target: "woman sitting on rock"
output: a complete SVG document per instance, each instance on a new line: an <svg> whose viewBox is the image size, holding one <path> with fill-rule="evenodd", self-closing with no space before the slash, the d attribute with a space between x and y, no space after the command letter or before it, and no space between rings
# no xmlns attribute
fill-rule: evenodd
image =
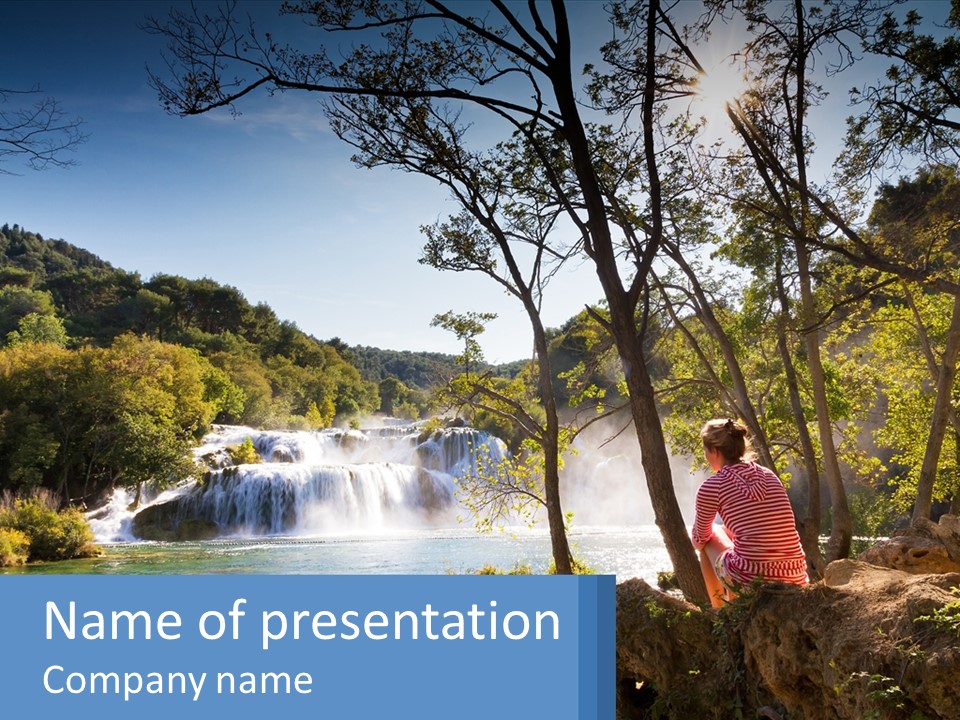
<svg viewBox="0 0 960 720"><path fill-rule="evenodd" d="M701 567L712 606L718 607L735 597L739 587L757 580L802 584L808 582L805 557L795 525L794 515L785 488L774 472L753 462L747 439L747 427L729 418L707 421L701 432L705 457L715 474L706 479L699 489L696 498L696 515L692 535L693 546L700 551ZM724 527L715 527L713 523L718 513Z"/></svg>

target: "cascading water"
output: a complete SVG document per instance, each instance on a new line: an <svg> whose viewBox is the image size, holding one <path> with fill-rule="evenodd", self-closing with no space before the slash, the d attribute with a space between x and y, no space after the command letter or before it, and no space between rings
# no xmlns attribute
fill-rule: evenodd
<svg viewBox="0 0 960 720"><path fill-rule="evenodd" d="M455 525L454 478L478 471L476 449L485 444L489 451L485 462L500 460L506 451L500 440L470 428L451 428L427 434L414 426L342 431L260 431L245 427L217 426L196 451L196 457L210 469L200 484L191 482L165 493L140 510L132 520L125 494L119 492L108 507L90 520L101 543L133 537L183 539L190 533L206 536L226 534L259 535L370 532L393 528ZM228 448L242 444L249 437L264 463L233 465Z"/></svg>

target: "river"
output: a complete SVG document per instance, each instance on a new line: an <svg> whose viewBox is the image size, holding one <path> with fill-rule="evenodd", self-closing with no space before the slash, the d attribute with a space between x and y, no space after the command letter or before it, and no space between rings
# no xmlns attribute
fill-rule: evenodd
<svg viewBox="0 0 960 720"><path fill-rule="evenodd" d="M226 538L200 542L125 542L104 544L102 557L5 569L6 574L220 574L426 574L471 573L489 564L506 570L525 564L535 572L545 572L550 559L550 540L544 529L482 535L470 528L443 528L427 530L396 531L375 535L341 535L322 537L270 537ZM570 537L576 556L600 574L615 574L619 581L638 576L655 585L658 572L671 566L656 526L631 527L593 527L571 530Z"/></svg>

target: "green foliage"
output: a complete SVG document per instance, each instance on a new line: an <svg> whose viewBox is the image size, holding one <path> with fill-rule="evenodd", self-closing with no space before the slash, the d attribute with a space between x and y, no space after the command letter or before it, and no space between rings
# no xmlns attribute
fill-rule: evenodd
<svg viewBox="0 0 960 720"><path fill-rule="evenodd" d="M44 343L63 347L67 345L68 337L62 320L54 315L46 315L34 312L26 315L19 320L17 330L7 333L7 345L14 345L25 343Z"/></svg>
<svg viewBox="0 0 960 720"><path fill-rule="evenodd" d="M32 288L35 278L34 273L29 270L17 267L7 266L9 267L0 267L0 287L8 286L14 286L26 288Z"/></svg>
<svg viewBox="0 0 960 720"><path fill-rule="evenodd" d="M584 310L569 320L560 328L551 332L550 347L550 364L555 375L554 390L558 403L564 403L571 407L596 407L598 411L622 398L625 394L619 386L623 379L621 363L613 345L612 338L600 325L592 314ZM604 308L593 308L593 312L605 316Z"/></svg>
<svg viewBox="0 0 960 720"><path fill-rule="evenodd" d="M537 424L542 427L545 419L545 412L536 393L535 365L529 364L513 378L459 375L453 378L444 389L436 391L437 403L442 406L457 407L459 413L472 427L502 439L513 453L519 453L524 442L531 439L531 432ZM518 409L527 418L527 422L517 422Z"/></svg>
<svg viewBox="0 0 960 720"><path fill-rule="evenodd" d="M204 386L203 400L212 405L215 421L223 423L234 423L239 422L242 416L246 399L246 394L243 389L234 383L224 371L212 365L206 365L201 380Z"/></svg>
<svg viewBox="0 0 960 720"><path fill-rule="evenodd" d="M907 696L904 690L893 678L878 673L854 672L846 683L866 681L866 698L874 703L874 709L864 716L864 720L881 720L887 717L908 718L908 720L928 720L927 716L919 710L913 710L909 716L905 715L906 709Z"/></svg>
<svg viewBox="0 0 960 720"><path fill-rule="evenodd" d="M226 449L231 459L233 465L250 464L255 464L263 462L262 458L255 448L251 438L247 437L240 445L228 446Z"/></svg>
<svg viewBox="0 0 960 720"><path fill-rule="evenodd" d="M507 570L493 565L486 565L474 572L477 575L534 575L533 570L529 564L516 563L512 568Z"/></svg>
<svg viewBox="0 0 960 720"><path fill-rule="evenodd" d="M5 528L17 531L29 540L29 560L52 561L88 556L99 551L93 544L93 534L85 517L77 508L68 508L59 512L52 507L50 497L46 495L35 495L28 498L19 498L4 507L0 507L0 529Z"/></svg>
<svg viewBox="0 0 960 720"><path fill-rule="evenodd" d="M475 455L474 467L476 471L455 478L457 497L462 506L469 510L478 531L484 533L504 529L510 523L516 520L531 528L535 523L540 509L545 506L543 482L543 457L528 440L526 446L518 454L497 458L487 443L471 449Z"/></svg>
<svg viewBox="0 0 960 720"><path fill-rule="evenodd" d="M0 527L0 568L25 564L29 556L30 540L24 532L13 528Z"/></svg>
<svg viewBox="0 0 960 720"><path fill-rule="evenodd" d="M418 442L422 442L432 434L442 430L445 426L445 421L440 416L435 416L428 419L420 425L420 432L418 436Z"/></svg>
<svg viewBox="0 0 960 720"><path fill-rule="evenodd" d="M311 401L304 416L305 422L310 429L316 430L326 428L330 426L335 416L335 408L331 398L325 398L320 402L324 403L322 411L315 401Z"/></svg>
<svg viewBox="0 0 960 720"><path fill-rule="evenodd" d="M951 163L956 162L957 127L949 119L960 106L955 90L960 69L960 39L956 36L960 25L960 9L954 0L950 3L920 3L905 13L888 13L865 44L865 49L892 63L883 76L871 87L851 90L851 97L861 109L861 114L848 120L847 144L850 157L846 162L861 172L872 170L890 155L897 159L910 153ZM923 34L920 11L933 13L934 24L939 26L934 34Z"/></svg>
<svg viewBox="0 0 960 720"><path fill-rule="evenodd" d="M337 349L338 352L356 366L364 380L378 383L392 376L412 390L429 391L460 371L455 356L438 353L388 350L366 346L355 346L347 349ZM345 353L349 353L348 359Z"/></svg>
<svg viewBox="0 0 960 720"><path fill-rule="evenodd" d="M292 416L304 417L312 402L317 405L327 427L334 421L329 408L345 418L378 410L380 402L375 382L363 377L345 356L350 351L340 342L322 343L300 331L293 323L280 321L267 305L251 306L237 289L206 278L195 280L160 273L144 283L137 275L115 269L95 256L60 240L50 241L15 227L4 226L0 236L0 341L12 333L11 342L53 341L61 345L64 338L53 326L58 315L74 343L107 347L126 332L195 349L217 368L205 373L206 400L214 405L217 421L265 426L281 426ZM21 318L34 315L44 318L19 329ZM413 403L421 413L424 406L419 397Z"/></svg>
<svg viewBox="0 0 960 720"><path fill-rule="evenodd" d="M571 567L574 575L596 575L596 568L589 565L584 561L578 558L574 557L571 560ZM556 565L555 561L552 557L545 574L552 575L556 574Z"/></svg>
<svg viewBox="0 0 960 720"><path fill-rule="evenodd" d="M430 398L427 393L407 386L397 377L390 375L379 382L378 388L381 401L380 411L388 415L411 420L416 420L431 410Z"/></svg>
<svg viewBox="0 0 960 720"><path fill-rule="evenodd" d="M886 421L875 433L876 442L889 457L888 466L895 481L891 502L894 512L906 513L912 505L925 452L935 398L931 390L931 375L921 350L918 320L923 323L923 328L936 354L942 352L951 311L952 299L942 294L912 294L915 311L903 304L889 303L872 315L868 349L886 401ZM934 501L948 501L960 490L960 459L958 443L955 438L944 443L933 488ZM960 387L955 387L954 394L960 392Z"/></svg>
<svg viewBox="0 0 960 720"><path fill-rule="evenodd" d="M210 367L195 350L124 335L109 348L84 347L73 351L48 345L26 344L0 349L0 489L16 489L25 486L44 486L61 498L90 498L119 484L133 487L146 481L159 485L191 476L195 469L188 453L198 437L207 431L219 404L203 381Z"/></svg>
<svg viewBox="0 0 960 720"><path fill-rule="evenodd" d="M8 285L0 289L0 337L8 337L9 333L17 331L21 321L28 316L33 315L47 316L56 314L56 310L50 293L42 290L36 290L21 286Z"/></svg>
<svg viewBox="0 0 960 720"><path fill-rule="evenodd" d="M936 628L941 631L954 636L960 638L960 599L958 599L946 604L942 607L936 609L929 615L920 615L913 620L919 623L926 623ZM955 595L960 593L960 588L953 587L952 591Z"/></svg>
<svg viewBox="0 0 960 720"><path fill-rule="evenodd" d="M485 324L497 318L496 313L480 312L468 312L460 314L449 311L442 314L435 315L430 326L440 327L454 333L458 339L464 342L464 352L457 357L457 363L464 367L464 374L469 376L471 368L476 372L483 363L483 355L481 347L476 338L485 331Z"/></svg>
<svg viewBox="0 0 960 720"><path fill-rule="evenodd" d="M889 493L882 489L862 488L858 491L851 492L848 497L853 524L853 535L865 538L875 538L889 536L895 527L898 517L903 517L893 506Z"/></svg>
<svg viewBox="0 0 960 720"><path fill-rule="evenodd" d="M672 590L678 590L680 589L675 572L671 570L672 571L657 571L657 585L659 589L665 592Z"/></svg>

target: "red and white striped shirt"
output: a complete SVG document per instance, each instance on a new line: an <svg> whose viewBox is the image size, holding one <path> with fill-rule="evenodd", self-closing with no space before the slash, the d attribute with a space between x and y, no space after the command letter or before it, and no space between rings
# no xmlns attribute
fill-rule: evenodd
<svg viewBox="0 0 960 720"><path fill-rule="evenodd" d="M696 515L692 535L693 544L699 549L713 537L713 523L717 513L732 536L734 548L725 559L725 567L732 577L742 583L749 583L758 578L802 585L807 582L805 555L796 529L794 516L785 488L775 473L754 463L739 463L725 466L701 484L696 496Z"/></svg>

